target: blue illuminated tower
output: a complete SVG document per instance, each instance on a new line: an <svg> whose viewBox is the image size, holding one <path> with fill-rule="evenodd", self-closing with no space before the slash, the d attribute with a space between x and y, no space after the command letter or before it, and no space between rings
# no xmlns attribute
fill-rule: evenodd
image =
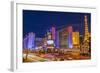
<svg viewBox="0 0 100 73"><path fill-rule="evenodd" d="M70 26L67 28L68 34L68 40L67 38L68 44L68 48L73 48L72 38L72 34L73 30L72 26Z"/></svg>
<svg viewBox="0 0 100 73"><path fill-rule="evenodd" d="M32 50L33 49L35 48L35 34L32 32L28 34L28 42L27 46L28 44L28 49Z"/></svg>
<svg viewBox="0 0 100 73"><path fill-rule="evenodd" d="M28 45L28 37L26 36L23 40L23 49L27 49L28 48L27 43Z"/></svg>
<svg viewBox="0 0 100 73"><path fill-rule="evenodd" d="M55 48L57 44L56 43L56 28L54 27L51 28L52 32L51 30L52 34L52 38L54 42Z"/></svg>

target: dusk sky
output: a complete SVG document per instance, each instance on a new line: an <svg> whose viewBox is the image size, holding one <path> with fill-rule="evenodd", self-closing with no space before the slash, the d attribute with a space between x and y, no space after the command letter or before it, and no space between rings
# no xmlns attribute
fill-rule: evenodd
<svg viewBox="0 0 100 73"><path fill-rule="evenodd" d="M63 27L67 26L71 26L73 27L73 31L79 31L81 35L82 33L83 35L84 29L84 15L87 15L88 17L88 21L89 31L90 33L91 18L91 14L89 13L82 13L68 12L61 12L47 11L39 11L27 10L23 10L23 36L24 36L30 32L34 32L36 35L36 37L44 37L44 34L45 36L47 30L48 30L53 26L55 26L57 30L58 30Z"/></svg>

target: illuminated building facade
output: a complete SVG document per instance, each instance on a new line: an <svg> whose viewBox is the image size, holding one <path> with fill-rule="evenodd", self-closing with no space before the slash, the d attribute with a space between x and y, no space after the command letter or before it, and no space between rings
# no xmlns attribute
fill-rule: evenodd
<svg viewBox="0 0 100 73"><path fill-rule="evenodd" d="M43 46L46 47L47 45L47 39L46 35L43 39Z"/></svg>
<svg viewBox="0 0 100 73"><path fill-rule="evenodd" d="M73 36L72 37L73 33L73 29L72 26L67 27L61 28L61 29L57 31L57 47L62 48L73 48L73 38L72 40ZM78 33L74 34L76 35L77 34L78 36ZM75 35L75 37L76 37L76 36ZM75 42L75 41L74 40L74 42ZM78 43L78 42L77 41L77 43Z"/></svg>
<svg viewBox="0 0 100 73"><path fill-rule="evenodd" d="M67 28L68 34L68 46L69 48L73 48L72 35L73 30L72 26L70 26Z"/></svg>
<svg viewBox="0 0 100 73"><path fill-rule="evenodd" d="M56 35L56 48L60 48L60 47L59 44L60 46L59 41L60 43L59 38L59 32L57 30Z"/></svg>
<svg viewBox="0 0 100 73"><path fill-rule="evenodd" d="M47 43L46 41L47 45L48 50L49 49L53 49L55 46L55 28L53 26L50 31L47 32Z"/></svg>
<svg viewBox="0 0 100 73"><path fill-rule="evenodd" d="M43 38L36 38L35 42L36 46L36 47L40 47L41 46L42 47L44 45Z"/></svg>
<svg viewBox="0 0 100 73"><path fill-rule="evenodd" d="M79 45L80 40L79 39L79 32L74 32L73 31L72 36L73 45Z"/></svg>
<svg viewBox="0 0 100 73"><path fill-rule="evenodd" d="M58 41L57 36L57 32L55 27L50 28L52 29L51 33L52 31L52 39L54 40L54 44L56 48L58 46L57 43L58 43L57 39Z"/></svg>
<svg viewBox="0 0 100 73"><path fill-rule="evenodd" d="M27 37L28 37L28 39L27 48L31 50L35 47L35 35L32 31L31 33L29 33Z"/></svg>
<svg viewBox="0 0 100 73"><path fill-rule="evenodd" d="M72 38L73 48L80 48L80 45L79 47L80 43L80 37L79 32L72 32Z"/></svg>
<svg viewBox="0 0 100 73"><path fill-rule="evenodd" d="M26 36L23 40L23 49L27 49L28 47L27 43L28 45L28 37Z"/></svg>
<svg viewBox="0 0 100 73"><path fill-rule="evenodd" d="M33 50L35 47L35 35L32 31L31 33L27 33L29 34L23 39L23 48L26 49Z"/></svg>
<svg viewBox="0 0 100 73"><path fill-rule="evenodd" d="M57 31L57 47L62 48L68 48L68 43L67 38L68 40L68 35L67 28L62 28L62 29Z"/></svg>
<svg viewBox="0 0 100 73"><path fill-rule="evenodd" d="M54 27L52 27L51 30L52 39L55 41L56 37L56 28Z"/></svg>
<svg viewBox="0 0 100 73"><path fill-rule="evenodd" d="M49 30L47 33L47 38L48 40L52 39L52 34Z"/></svg>

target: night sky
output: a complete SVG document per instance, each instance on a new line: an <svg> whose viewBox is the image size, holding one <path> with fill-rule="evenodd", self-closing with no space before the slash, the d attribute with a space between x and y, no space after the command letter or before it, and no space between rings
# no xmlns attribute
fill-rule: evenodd
<svg viewBox="0 0 100 73"><path fill-rule="evenodd" d="M61 12L47 11L39 11L27 10L23 10L23 37L29 33L30 32L34 32L36 35L36 37L44 37L44 34L45 36L47 30L48 30L53 26L55 26L57 30L58 30L63 27L68 26L73 26L73 31L79 31L81 35L83 34L84 30L84 15L87 15L88 16L88 20L89 32L92 32L90 31L91 29L90 30L91 25L90 27L91 21L91 14L89 13L82 13L68 12Z"/></svg>

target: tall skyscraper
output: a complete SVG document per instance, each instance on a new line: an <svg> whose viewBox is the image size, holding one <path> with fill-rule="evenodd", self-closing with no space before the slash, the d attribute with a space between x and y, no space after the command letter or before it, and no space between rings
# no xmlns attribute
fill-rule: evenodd
<svg viewBox="0 0 100 73"><path fill-rule="evenodd" d="M73 45L79 45L80 39L79 32L72 32L72 37Z"/></svg>
<svg viewBox="0 0 100 73"><path fill-rule="evenodd" d="M78 49L80 49L80 37L79 32L73 32L72 34L72 38L73 48Z"/></svg>
<svg viewBox="0 0 100 73"><path fill-rule="evenodd" d="M68 34L68 41L67 39L68 43L68 47L70 48L73 48L72 35L73 30L72 26L70 26L67 28Z"/></svg>
<svg viewBox="0 0 100 73"><path fill-rule="evenodd" d="M59 32L56 32L57 37L56 38L56 48L60 48L60 47L59 44L60 46L59 41L60 41L59 38Z"/></svg>
<svg viewBox="0 0 100 73"><path fill-rule="evenodd" d="M35 47L35 34L32 32L28 34L28 49L33 50L31 49Z"/></svg>
<svg viewBox="0 0 100 73"><path fill-rule="evenodd" d="M58 41L57 37L58 39L57 34L56 27L52 27L51 30L52 34L52 38L54 41L55 47L58 47Z"/></svg>
<svg viewBox="0 0 100 73"><path fill-rule="evenodd" d="M68 38L68 35L67 28L65 27L57 31L57 47L60 48L68 48L68 40L67 42Z"/></svg>
<svg viewBox="0 0 100 73"><path fill-rule="evenodd" d="M53 27L51 28L52 38L54 41L56 38L56 29L57 28Z"/></svg>
<svg viewBox="0 0 100 73"><path fill-rule="evenodd" d="M26 36L23 40L23 49L27 49L28 47L27 43L28 45L28 37Z"/></svg>

